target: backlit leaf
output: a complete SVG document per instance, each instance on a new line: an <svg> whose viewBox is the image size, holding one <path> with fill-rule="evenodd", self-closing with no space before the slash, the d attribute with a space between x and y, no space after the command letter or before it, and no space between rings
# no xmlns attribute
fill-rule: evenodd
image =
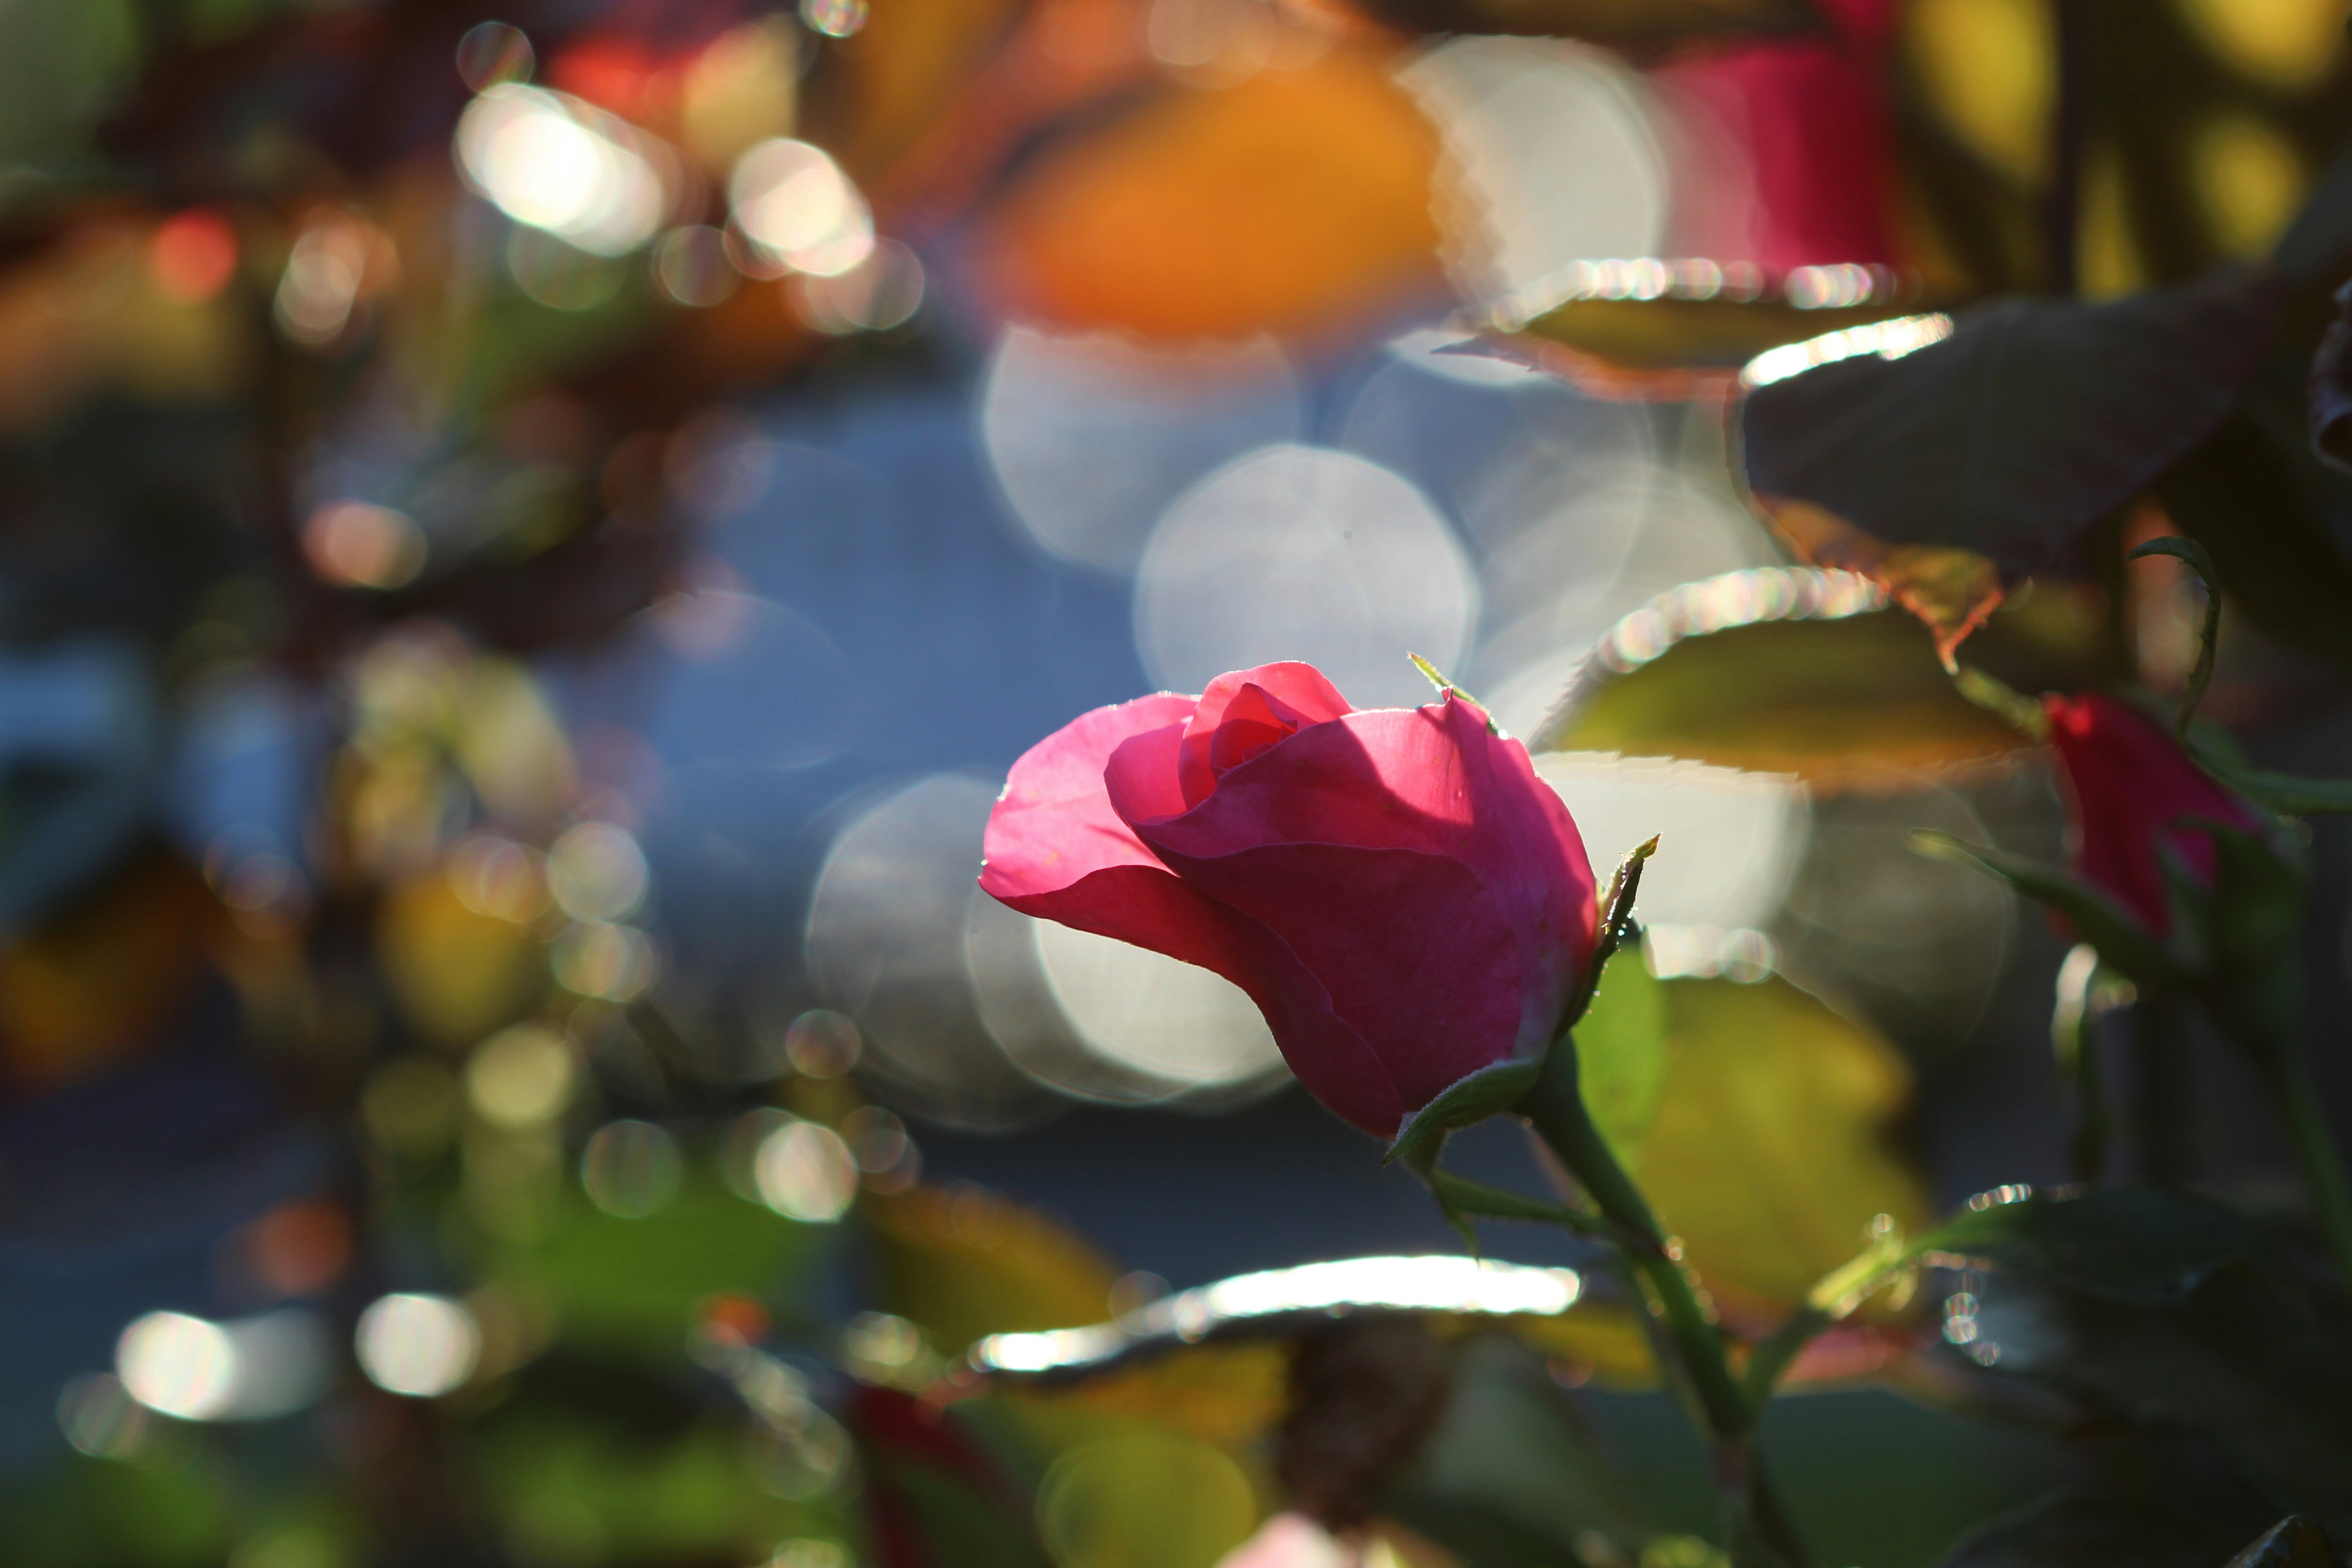
<svg viewBox="0 0 2352 1568"><path fill-rule="evenodd" d="M1621 1159L1631 1158L1654 1118L1664 1089L1668 1067L1664 992L1637 956L1631 955L1606 967L1590 1008L1574 1031L1580 1091L1597 1128Z"/></svg>
<svg viewBox="0 0 2352 1568"><path fill-rule="evenodd" d="M551 1307L562 1335L577 1342L673 1351L705 1298L721 1293L762 1298L789 1284L796 1267L812 1261L828 1233L821 1227L798 1224L729 1193L713 1182L690 1176L668 1204L645 1217L619 1217L593 1207L574 1191L542 1232L485 1255L481 1262L490 1278Z"/></svg>
<svg viewBox="0 0 2352 1568"><path fill-rule="evenodd" d="M1754 1308L1777 1308L1801 1300L1817 1279L1853 1258L1882 1213L1908 1232L1927 1217L1927 1195L1916 1172L1891 1143L1893 1123L1908 1104L1910 1070L1893 1047L1793 986L1776 979L1751 985L1712 980L1676 980L1664 984L1673 1058L1661 1107L1633 1169L1663 1223L1684 1242L1685 1258L1717 1299Z"/></svg>
<svg viewBox="0 0 2352 1568"><path fill-rule="evenodd" d="M1998 758L2024 745L2026 739L1960 695L1940 665L1932 635L1908 616L1885 611L1831 619L1759 621L1677 640L1661 655L1622 674L1589 663L1536 740L1538 748L1673 757L1754 771L1792 773L1818 785L1839 786L1899 781L1927 770Z"/></svg>
<svg viewBox="0 0 2352 1568"><path fill-rule="evenodd" d="M1489 331L1478 341L1486 351L1548 372L1600 396L1685 398L1729 389L1750 360L1770 349L1915 312L1919 305L1898 301L1843 308L1801 309L1781 299L1679 299L1670 295L1654 299L1580 298L1560 303L1535 315L1522 326Z"/></svg>
<svg viewBox="0 0 2352 1568"><path fill-rule="evenodd" d="M871 1205L887 1308L925 1328L940 1351L951 1355L985 1335L1092 1324L1104 1319L1118 1270L1080 1239L1040 1215L979 1189L945 1190L920 1187Z"/></svg>

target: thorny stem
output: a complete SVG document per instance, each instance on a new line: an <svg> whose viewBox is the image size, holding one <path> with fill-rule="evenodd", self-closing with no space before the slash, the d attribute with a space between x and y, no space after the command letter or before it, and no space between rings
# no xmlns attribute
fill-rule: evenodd
<svg viewBox="0 0 2352 1568"><path fill-rule="evenodd" d="M1572 1041L1565 1037L1554 1044L1538 1081L1519 1106L1522 1112L1603 1215L1626 1235L1613 1245L1624 1265L1650 1293L1708 1439L1716 1484L1726 1503L1733 1560L1741 1565L1801 1564L1804 1559L1793 1530L1770 1487L1753 1437L1758 1411L1731 1371L1725 1346L1646 1202L1594 1125L1578 1091L1576 1056Z"/></svg>

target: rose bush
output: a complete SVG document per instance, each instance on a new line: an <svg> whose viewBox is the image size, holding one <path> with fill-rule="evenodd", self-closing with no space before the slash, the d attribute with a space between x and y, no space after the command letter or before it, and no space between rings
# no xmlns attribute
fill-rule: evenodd
<svg viewBox="0 0 2352 1568"><path fill-rule="evenodd" d="M2200 821L2251 833L2260 825L2254 810L2206 773L2160 726L2128 706L2102 693L2052 695L2043 700L2053 745L2061 763L2074 843L2074 864L2076 874L2114 899L2152 933L2161 938L2170 931L2171 914L2160 855L2168 847L2207 887L2213 881L2218 851Z"/></svg>
<svg viewBox="0 0 2352 1568"><path fill-rule="evenodd" d="M1254 998L1299 1080L1337 1114L1380 1136L1470 1072L1544 1048L1588 972L1597 929L1594 879L1580 835L1558 795L1538 778L1521 744L1491 732L1482 711L1454 696L1420 709L1357 710L1310 665L1281 662L1218 677L1199 698L1163 694L1090 711L1034 747L1017 762L987 827L982 888L1015 910L1154 950L1223 975Z"/></svg>

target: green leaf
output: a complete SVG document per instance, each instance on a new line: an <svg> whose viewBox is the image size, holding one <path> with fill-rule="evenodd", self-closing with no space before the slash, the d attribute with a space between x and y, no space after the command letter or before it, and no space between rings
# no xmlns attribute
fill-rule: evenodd
<svg viewBox="0 0 2352 1568"><path fill-rule="evenodd" d="M2225 761L2200 751L2198 760L2214 777L2239 794L2277 814L2293 816L2352 814L2352 780L2314 779L2252 768Z"/></svg>
<svg viewBox="0 0 2352 1568"><path fill-rule="evenodd" d="M1882 1214L1906 1233L1920 1227L1929 1215L1927 1195L1912 1165L1895 1148L1891 1131L1910 1100L1910 1069L1889 1044L1790 984L1774 978L1751 985L1713 979L1664 982L1671 1061L1662 1102L1633 1171L1665 1227L1683 1241L1686 1259L1714 1294L1759 1310L1796 1304L1823 1275L1853 1259Z"/></svg>
<svg viewBox="0 0 2352 1568"><path fill-rule="evenodd" d="M702 1300L719 1292L762 1296L816 1259L835 1236L831 1228L795 1223L693 1173L667 1205L644 1218L620 1218L593 1208L573 1189L543 1235L486 1251L479 1263L489 1279L551 1304L567 1342L622 1348L651 1348L671 1354Z"/></svg>
<svg viewBox="0 0 2352 1568"><path fill-rule="evenodd" d="M1950 338L1892 360L1858 355L1757 388L1745 402L1740 423L1748 484L1767 501L1802 501L1822 509L1887 544L1956 547L1990 558L2014 579L2053 563L2084 530L2139 493L2220 426L2252 381L2270 337L2273 288L2266 273L2242 268L2116 300L2007 300L1963 316Z"/></svg>
<svg viewBox="0 0 2352 1568"><path fill-rule="evenodd" d="M1656 1114L1664 1094L1668 1066L1664 991L1636 955L1608 966L1584 1016L1574 1028L1579 1090L1596 1126L1621 1161L1632 1160Z"/></svg>
<svg viewBox="0 0 2352 1568"><path fill-rule="evenodd" d="M1923 855L1970 864L2009 883L2014 889L2063 916L2079 938L2093 944L2105 963L2145 987L2185 985L2189 978L2172 953L2103 892L2067 874L2000 851L1968 845L1947 834L1924 829L1913 835L1913 844Z"/></svg>
<svg viewBox="0 0 2352 1568"><path fill-rule="evenodd" d="M1596 660L1579 673L1559 710L1540 730L1531 748L1676 757L1749 771L1788 773L1824 786L1885 784L1932 769L2001 756L2027 745L2026 738L1959 694L1943 668L1928 631L1908 615L1885 611L1832 619L1761 620L1678 639L1656 657L1622 672Z"/></svg>
<svg viewBox="0 0 2352 1568"><path fill-rule="evenodd" d="M2303 997L2300 936L2307 903L2308 874L2299 858L2265 834L2242 832L2212 823L2208 834L2217 854L2210 889L2168 845L2160 859L2171 891L2176 927L2201 949L2205 969L2203 997L2223 1028L2242 1044L2260 1049L2290 1049L2300 1030Z"/></svg>
<svg viewBox="0 0 2352 1568"><path fill-rule="evenodd" d="M942 1353L954 1354L986 1334L1088 1325L1103 1319L1119 1270L1089 1245L1044 1215L991 1194L918 1187L892 1198L869 1202L883 1307L923 1327Z"/></svg>
<svg viewBox="0 0 2352 1568"><path fill-rule="evenodd" d="M1383 1157L1383 1163L1404 1160L1409 1163L1433 1158L1445 1135L1458 1128L1511 1110L1523 1098L1540 1072L1540 1062L1517 1059L1491 1065L1463 1078L1405 1120Z"/></svg>

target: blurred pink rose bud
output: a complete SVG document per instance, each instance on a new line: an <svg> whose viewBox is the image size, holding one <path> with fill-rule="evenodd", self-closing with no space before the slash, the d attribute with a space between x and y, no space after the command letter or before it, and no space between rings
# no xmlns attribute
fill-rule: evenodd
<svg viewBox="0 0 2352 1568"><path fill-rule="evenodd" d="M1522 745L1491 733L1483 712L1454 697L1424 708L1356 711L1312 666L1285 662L1218 677L1199 699L1163 694L1088 712L1036 745L1016 763L987 827L982 889L1016 910L1145 947L1221 973L1256 1001L1294 1073L1328 1108L1370 1132L1391 1137L1404 1118L1470 1072L1544 1048L1587 971L1597 931L1594 879L1578 832L1559 797L1537 777Z"/></svg>
<svg viewBox="0 0 2352 1568"><path fill-rule="evenodd" d="M2168 845L2208 887L2215 875L2218 853L2209 833L2185 817L2252 832L2260 823L2252 807L2205 773L2163 728L2126 705L2099 693L2078 697L2049 696L2042 700L2065 780L2068 807L2075 839L2073 863L2079 877L2105 891L2158 937L2168 934L2171 920L2158 847Z"/></svg>

